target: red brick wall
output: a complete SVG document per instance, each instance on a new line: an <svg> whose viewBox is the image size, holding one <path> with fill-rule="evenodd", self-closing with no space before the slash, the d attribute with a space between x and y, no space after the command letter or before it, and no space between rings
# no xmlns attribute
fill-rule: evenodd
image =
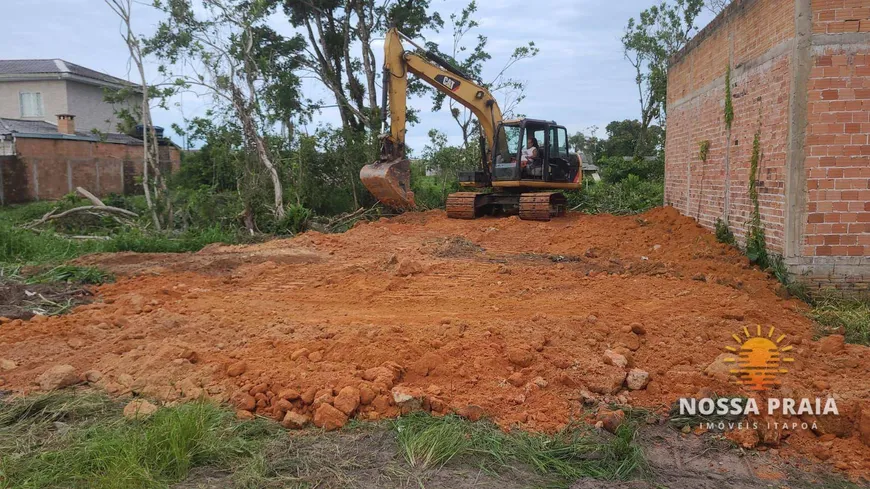
<svg viewBox="0 0 870 489"><path fill-rule="evenodd" d="M730 198L729 221L736 235L743 238L753 211L753 205L749 197L750 168L755 134L759 132L760 154L756 179L760 215L765 228L768 248L779 253L783 252L784 226L785 172L788 132L788 121L790 82L790 57L785 54L733 80L732 94L735 117L732 126L730 148Z"/></svg>
<svg viewBox="0 0 870 489"><path fill-rule="evenodd" d="M133 193L137 191L131 183L131 176L141 175L142 165L142 146L71 140L32 138L15 138L16 161L14 166L9 162L4 162L4 196L9 196L7 203L58 199L82 186L98 196L103 196L113 193ZM161 154L162 166L171 167L173 171L180 167L180 153L175 147L162 147Z"/></svg>
<svg viewBox="0 0 870 489"><path fill-rule="evenodd" d="M743 238L752 207L748 197L749 169L754 134L760 127L763 156L759 165L758 184L760 210L771 249L782 252L785 168L790 82L790 51L787 47L788 39L794 35L794 0L735 1L727 16L719 18L699 35L683 56L669 70L665 201L698 220L704 226L712 228L716 220L727 216L733 230L739 238ZM729 135L724 118L725 78L730 58L731 62L732 101L735 115ZM700 144L706 140L711 141L706 162L700 160Z"/></svg>
<svg viewBox="0 0 870 489"><path fill-rule="evenodd" d="M807 220L802 252L803 256L870 256L870 132L870 50L850 53L838 47L820 49L813 59L808 96L808 120L806 140L806 163L808 198ZM844 9L850 12L857 10L870 11L869 7L861 9L852 8Z"/></svg>
<svg viewBox="0 0 870 489"><path fill-rule="evenodd" d="M762 156L757 181L762 221L767 233L769 251L784 253L791 272L818 287L870 292L870 0L736 0L673 60L669 71L665 200L709 228L726 214L736 236L743 238L751 208L748 196L748 174L754 132L760 128ZM724 125L724 72L729 60L732 68L732 92L735 117L730 136ZM711 144L707 163L699 161L699 143L709 139ZM795 36L796 24L805 35Z"/></svg>
<svg viewBox="0 0 870 489"><path fill-rule="evenodd" d="M812 0L813 16L813 34L835 34L851 32L870 32L870 3L866 0Z"/></svg>

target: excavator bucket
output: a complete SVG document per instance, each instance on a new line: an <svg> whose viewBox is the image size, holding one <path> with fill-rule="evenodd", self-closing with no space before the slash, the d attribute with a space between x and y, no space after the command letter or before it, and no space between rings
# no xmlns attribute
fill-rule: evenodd
<svg viewBox="0 0 870 489"><path fill-rule="evenodd" d="M416 206L413 193L410 186L410 159L396 159L389 161L380 161L364 166L360 172L360 179L365 186L381 203L396 209L410 209Z"/></svg>

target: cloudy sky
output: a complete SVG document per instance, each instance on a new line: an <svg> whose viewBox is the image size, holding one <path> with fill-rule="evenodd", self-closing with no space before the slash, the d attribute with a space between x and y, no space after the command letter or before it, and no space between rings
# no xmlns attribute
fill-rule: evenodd
<svg viewBox="0 0 870 489"><path fill-rule="evenodd" d="M488 49L493 58L484 70L484 78L493 76L517 46L532 40L540 50L538 57L515 64L508 75L528 82L527 97L516 110L530 117L556 120L572 133L595 125L602 129L610 121L638 117L637 91L632 68L623 57L620 39L627 20L652 4L654 0L586 0L531 2L520 0L480 0L475 18L481 26L476 30L489 38ZM102 0L2 0L3 8L0 59L58 58L124 78L131 74L126 47L119 35L120 23ZM422 110L420 124L409 128L408 144L419 151L425 145L429 128L436 128L446 133L455 143L460 133L448 112L432 113L429 100L416 100L411 103ZM155 123L166 127L204 113L211 103L210 98L189 93L176 98L172 110L155 112ZM160 16L143 2L134 8L134 29L143 34L152 32ZM446 21L450 14L461 11L467 0L432 0L431 5ZM452 31L448 27L439 33L426 32L425 39L439 43L443 51L450 52ZM332 104L329 94L311 81L304 86L305 96ZM337 123L339 119L334 109L324 109L307 129L312 130L319 124ZM287 35L293 30L279 17L272 26ZM709 21L712 15L704 11L700 20L701 25ZM375 51L379 54L382 43L375 41ZM150 69L156 80L155 64Z"/></svg>

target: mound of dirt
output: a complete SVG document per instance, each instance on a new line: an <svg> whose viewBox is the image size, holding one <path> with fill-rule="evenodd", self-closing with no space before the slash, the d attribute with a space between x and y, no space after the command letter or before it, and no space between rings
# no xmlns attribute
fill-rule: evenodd
<svg viewBox="0 0 870 489"><path fill-rule="evenodd" d="M491 417L502 426L551 431L586 416L586 407L601 403L632 404L665 413L677 398L699 394L737 395L746 393L714 364L735 333L761 325L785 335L795 361L780 378L782 387L767 394L774 397L836 397L842 416L836 420L820 420L818 431L798 430L778 435L759 433L755 442L825 460L854 474L870 470L870 450L862 439L868 415L870 356L866 347L847 345L824 354L802 303L777 296L778 283L751 267L739 252L717 242L709 232L670 208L659 208L636 217L574 215L544 223L511 218L449 221L443 212L412 213L357 226L340 236L309 232L293 239L246 246L214 246L193 255L94 255L79 261L121 274L117 282L97 288L102 301L78 307L72 314L31 323L16 320L0 327L0 356L19 365L1 374L5 388L24 393L34 390L33 381L52 365L69 364L81 372L96 372L94 384L118 395L133 393L169 401L208 396L281 421L288 417L333 427L352 417L378 419L417 409ZM414 265L412 274L397 270L408 262Z"/></svg>

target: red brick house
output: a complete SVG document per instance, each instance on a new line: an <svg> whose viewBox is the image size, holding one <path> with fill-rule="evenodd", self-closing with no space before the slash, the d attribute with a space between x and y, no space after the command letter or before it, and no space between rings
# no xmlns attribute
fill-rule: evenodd
<svg viewBox="0 0 870 489"><path fill-rule="evenodd" d="M38 200L58 199L71 192L78 186L84 187L96 195L103 196L113 193L122 194L138 193L142 191L138 178L142 174L143 150L142 140L124 134L81 132L75 131L75 116L60 114L56 125L47 122L0 118L0 205ZM180 168L180 151L171 141L165 140L159 148L161 171L171 172Z"/></svg>
<svg viewBox="0 0 870 489"><path fill-rule="evenodd" d="M753 207L748 190L754 135L759 133L761 154L756 181L761 219L766 232L769 251L781 253L797 278L818 287L863 292L870 290L870 82L870 2L866 0L735 0L672 59L668 77L665 201L710 229L719 218L743 241ZM726 80L729 71L733 120L730 129L725 122ZM706 159L702 159L701 146L707 146Z"/></svg>

